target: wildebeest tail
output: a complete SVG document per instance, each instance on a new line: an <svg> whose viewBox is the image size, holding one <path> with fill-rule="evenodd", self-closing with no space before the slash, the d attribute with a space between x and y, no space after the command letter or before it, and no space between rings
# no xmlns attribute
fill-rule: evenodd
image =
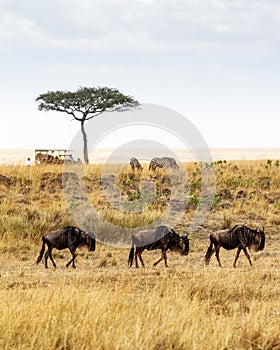
<svg viewBox="0 0 280 350"><path fill-rule="evenodd" d="M205 263L208 264L212 255L211 252L212 254L213 244L211 237L211 234L210 237L210 244L207 250L205 257Z"/></svg>
<svg viewBox="0 0 280 350"><path fill-rule="evenodd" d="M134 240L134 236L132 236L132 243L131 248L129 253L128 264L129 268L131 267L133 263L134 253L134 247L135 243Z"/></svg>
<svg viewBox="0 0 280 350"><path fill-rule="evenodd" d="M36 264L40 264L39 263L42 259L44 254L45 248L45 241L43 236L42 241L43 241L41 250L37 259Z"/></svg>

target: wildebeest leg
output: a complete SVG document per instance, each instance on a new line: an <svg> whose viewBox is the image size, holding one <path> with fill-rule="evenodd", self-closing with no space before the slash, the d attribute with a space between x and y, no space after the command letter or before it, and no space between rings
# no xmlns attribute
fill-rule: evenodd
<svg viewBox="0 0 280 350"><path fill-rule="evenodd" d="M233 265L233 267L236 267L236 263L240 254L241 250L240 246L239 248L238 246L237 251Z"/></svg>
<svg viewBox="0 0 280 350"><path fill-rule="evenodd" d="M214 254L215 250L215 248L214 248L211 250L207 251L207 254L205 258L205 264L208 265L213 254Z"/></svg>
<svg viewBox="0 0 280 350"><path fill-rule="evenodd" d="M139 267L138 264L138 259L137 259L139 252L139 250L140 249L136 248L135 255L134 254L135 262L135 267L138 268Z"/></svg>
<svg viewBox="0 0 280 350"><path fill-rule="evenodd" d="M137 257L138 253L135 253L135 267L138 268L139 266L138 265L138 261Z"/></svg>
<svg viewBox="0 0 280 350"><path fill-rule="evenodd" d="M139 256L139 258L143 268L144 266L145 268L144 260L143 262L142 256L140 251Z"/></svg>
<svg viewBox="0 0 280 350"><path fill-rule="evenodd" d="M237 267L236 266L237 259L239 258L240 251L241 253L241 249L239 246L237 249L237 253L236 253L233 265L233 267ZM247 255L246 249L246 247L244 251L245 255ZM250 263L251 265L250 256L249 258Z"/></svg>
<svg viewBox="0 0 280 350"><path fill-rule="evenodd" d="M216 247L215 248L215 254L220 267L222 267L219 256L220 246L220 245Z"/></svg>
<svg viewBox="0 0 280 350"><path fill-rule="evenodd" d="M135 264L136 268L140 267L138 266L138 262L137 257L139 257L139 259L143 267L145 267L144 261L143 261L142 257L141 253L142 255L143 249L141 247L137 247L135 253Z"/></svg>
<svg viewBox="0 0 280 350"><path fill-rule="evenodd" d="M48 250L45 255L45 267L48 268L47 263L47 261L48 257L49 257L55 269L56 267L56 265L53 259L52 254L52 248L50 247L49 246Z"/></svg>
<svg viewBox="0 0 280 350"><path fill-rule="evenodd" d="M72 258L66 265L67 269L68 267L72 262L72 267L75 268L76 268L75 263L74 261L76 256L75 257L75 253Z"/></svg>
<svg viewBox="0 0 280 350"><path fill-rule="evenodd" d="M71 263L72 261L72 267L75 268L76 268L75 264L75 260L76 256L75 252L69 248L70 251L72 255L72 258L66 265L67 268Z"/></svg>
<svg viewBox="0 0 280 350"><path fill-rule="evenodd" d="M163 260L163 257L160 258L160 259L153 264L153 266L156 266L159 262Z"/></svg>
<svg viewBox="0 0 280 350"><path fill-rule="evenodd" d="M167 260L166 250L165 252L163 249L162 254L162 255L160 259L153 264L153 266L156 266L160 261L164 260L165 262L165 266L168 267Z"/></svg>
<svg viewBox="0 0 280 350"><path fill-rule="evenodd" d="M162 254L165 262L165 266L168 267L167 260L166 250L165 252L164 250Z"/></svg>
<svg viewBox="0 0 280 350"><path fill-rule="evenodd" d="M212 235L210 235L210 244L207 250L205 257L205 264L208 265L212 256L215 251L215 247L212 246L214 246L213 241Z"/></svg>
<svg viewBox="0 0 280 350"><path fill-rule="evenodd" d="M138 247L138 256L140 261L142 265L142 267L145 267L144 261L143 260L142 255L141 255L144 250L143 247Z"/></svg>
<svg viewBox="0 0 280 350"><path fill-rule="evenodd" d="M250 265L251 267L252 265L252 263L249 255L246 248L247 247L243 248L242 248L249 261Z"/></svg>
<svg viewBox="0 0 280 350"><path fill-rule="evenodd" d="M45 268L48 268L47 264L47 260L49 255L49 250L47 250L44 256L45 258Z"/></svg>

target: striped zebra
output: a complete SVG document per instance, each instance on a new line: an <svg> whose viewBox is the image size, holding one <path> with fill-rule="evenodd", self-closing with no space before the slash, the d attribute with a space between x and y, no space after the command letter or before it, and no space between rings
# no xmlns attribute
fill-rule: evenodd
<svg viewBox="0 0 280 350"><path fill-rule="evenodd" d="M180 169L179 168L174 158L167 157L163 157L161 158L153 158L150 163L149 168L149 170L155 171L158 168L170 168L176 170Z"/></svg>
<svg viewBox="0 0 280 350"><path fill-rule="evenodd" d="M143 168L137 158L131 158L130 160L130 164L132 171L135 171L136 168L138 171L142 171L143 169Z"/></svg>

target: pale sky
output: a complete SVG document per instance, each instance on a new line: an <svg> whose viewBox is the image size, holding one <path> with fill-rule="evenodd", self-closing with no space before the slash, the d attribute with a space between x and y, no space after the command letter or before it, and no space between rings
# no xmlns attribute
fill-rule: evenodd
<svg viewBox="0 0 280 350"><path fill-rule="evenodd" d="M81 86L105 86L117 88L125 94L131 95L141 103L148 103L168 107L188 118L201 133L210 148L224 147L280 147L280 0L96 0L0 0L0 88L1 113L0 122L0 148L67 148L80 128L80 124L61 112L39 112L35 100L39 94L54 90L76 90ZM116 141L113 134L111 140L108 136L103 146L115 147ZM141 138L138 128L136 135Z"/></svg>

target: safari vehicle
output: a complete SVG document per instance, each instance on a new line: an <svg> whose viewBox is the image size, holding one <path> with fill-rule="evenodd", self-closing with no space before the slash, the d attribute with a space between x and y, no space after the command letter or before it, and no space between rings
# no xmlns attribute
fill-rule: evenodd
<svg viewBox="0 0 280 350"><path fill-rule="evenodd" d="M35 160L36 164L43 164L41 163L48 164L62 164L65 162L75 162L71 152L70 150L60 149L36 149L35 152Z"/></svg>

